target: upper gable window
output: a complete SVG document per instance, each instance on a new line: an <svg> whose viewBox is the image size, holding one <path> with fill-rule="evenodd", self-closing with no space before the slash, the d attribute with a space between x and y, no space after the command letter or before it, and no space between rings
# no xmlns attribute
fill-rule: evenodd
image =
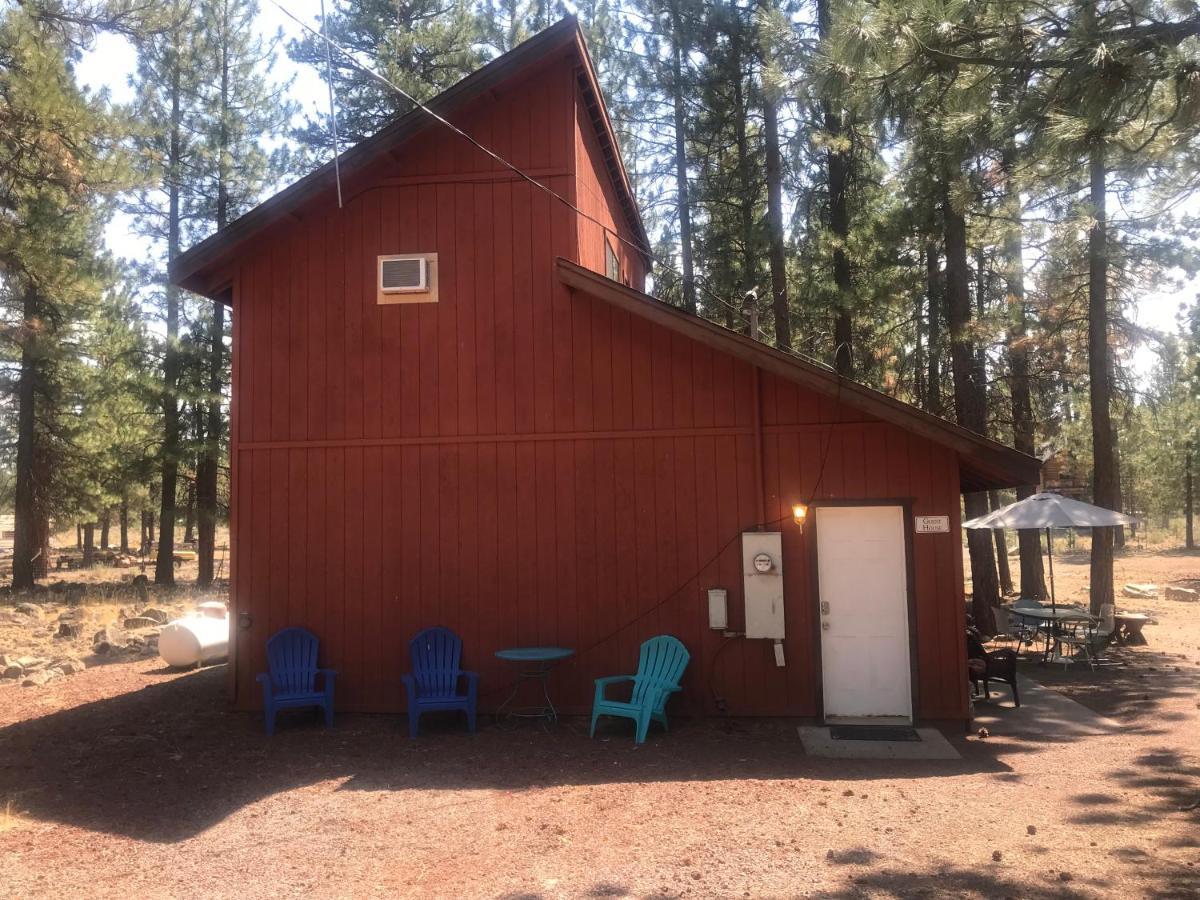
<svg viewBox="0 0 1200 900"><path fill-rule="evenodd" d="M606 235L605 240L605 273L608 278L615 281L621 281L621 275L619 259L610 241Z"/></svg>

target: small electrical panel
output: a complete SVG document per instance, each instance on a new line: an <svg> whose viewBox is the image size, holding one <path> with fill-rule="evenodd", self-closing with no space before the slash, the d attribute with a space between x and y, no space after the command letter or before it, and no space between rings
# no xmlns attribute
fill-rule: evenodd
<svg viewBox="0 0 1200 900"><path fill-rule="evenodd" d="M782 536L780 532L747 532L742 535L745 611L745 637L781 640L785 637L783 565L782 558Z"/></svg>
<svg viewBox="0 0 1200 900"><path fill-rule="evenodd" d="M727 590L721 588L711 588L708 592L709 627L714 630L725 630L728 626Z"/></svg>

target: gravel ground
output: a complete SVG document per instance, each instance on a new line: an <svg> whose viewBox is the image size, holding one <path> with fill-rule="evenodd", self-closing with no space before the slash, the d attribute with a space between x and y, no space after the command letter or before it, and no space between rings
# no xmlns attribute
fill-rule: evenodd
<svg viewBox="0 0 1200 900"><path fill-rule="evenodd" d="M1195 759L1196 666L1150 689L1156 698L1119 734L1076 740L1021 733L1015 711L985 740L959 738L962 762L894 763L826 761L803 757L792 722L683 722L638 750L618 723L600 740L588 741L583 722L569 722L553 733L483 729L473 738L450 720L410 743L397 717L343 716L331 732L301 712L268 741L256 716L228 712L223 699L224 667L175 675L153 660L103 666L38 689L0 689L0 809L0 894L13 897L240 897L318 896L543 897L656 896L979 897L1200 897L1200 810L1200 760Z"/></svg>
<svg viewBox="0 0 1200 900"><path fill-rule="evenodd" d="M677 721L638 750L621 722L588 741L585 722L569 721L549 734L534 726L513 732L485 725L472 738L456 720L430 717L420 741L409 741L397 716L343 716L329 732L307 713L294 713L268 741L258 717L227 710L224 666L178 674L149 659L109 664L36 688L0 687L0 897L546 897L1200 897L1200 760L1196 735L1200 711L1200 608L1161 606L1149 647L1119 650L1122 666L1098 671L1026 666L1025 673L1117 720L1122 727L1107 735L1077 739L1036 725L1032 708L1010 710L1005 689L997 691L990 737L950 735L965 757L959 762L849 762L806 758L791 721ZM1060 568L1070 587L1071 563Z"/></svg>

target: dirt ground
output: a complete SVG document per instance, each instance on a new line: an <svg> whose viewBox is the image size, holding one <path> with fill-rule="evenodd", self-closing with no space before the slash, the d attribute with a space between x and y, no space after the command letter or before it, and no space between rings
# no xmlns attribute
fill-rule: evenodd
<svg viewBox="0 0 1200 900"><path fill-rule="evenodd" d="M1200 605L1159 601L1124 604L1156 615L1147 646L1115 651L1122 665L1098 670L1024 665L1025 674L1116 720L1116 726L1084 738L1035 715L1036 696L1015 711L1003 687L980 710L990 714L990 736L949 735L964 757L956 762L854 762L805 757L793 721L677 720L638 749L622 722L590 741L583 721L569 721L548 733L535 726L513 732L484 723L473 737L456 720L431 718L420 739L411 742L397 716L342 716L331 731L306 712L295 713L269 741L257 716L227 710L223 666L179 674L148 658L100 666L38 688L0 687L0 897L546 897L1200 897ZM1200 577L1200 557L1143 554L1118 561L1118 583ZM1059 563L1060 599L1085 589L1086 557Z"/></svg>

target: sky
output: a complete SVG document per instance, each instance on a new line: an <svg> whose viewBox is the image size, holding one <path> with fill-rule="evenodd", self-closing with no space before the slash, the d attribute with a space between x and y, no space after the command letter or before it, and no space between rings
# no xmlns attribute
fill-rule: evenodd
<svg viewBox="0 0 1200 900"><path fill-rule="evenodd" d="M328 102L325 84L319 73L311 67L294 63L285 52L287 42L304 34L303 29L286 15L270 0L262 0L256 26L264 36L271 37L282 30L284 40L277 45L274 75L281 80L292 79L291 95L305 115L322 115L326 113ZM136 66L136 52L128 40L106 33L98 38L94 48L85 54L76 70L81 83L95 90L107 88L114 102L129 102L133 96L128 81ZM1200 292L1200 277L1179 288L1167 282L1135 299L1128 315L1138 327L1161 333L1178 332L1178 312L1182 303L1192 303ZM128 217L117 213L106 230L106 240L113 253L126 258L144 258L149 251L145 241L133 232ZM1147 379L1153 371L1158 358L1158 348L1154 342L1147 342L1136 349L1129 363L1139 381ZM315 25L319 22L320 0L278 0L292 14ZM1188 211L1195 215L1200 214L1200 197L1194 197Z"/></svg>

